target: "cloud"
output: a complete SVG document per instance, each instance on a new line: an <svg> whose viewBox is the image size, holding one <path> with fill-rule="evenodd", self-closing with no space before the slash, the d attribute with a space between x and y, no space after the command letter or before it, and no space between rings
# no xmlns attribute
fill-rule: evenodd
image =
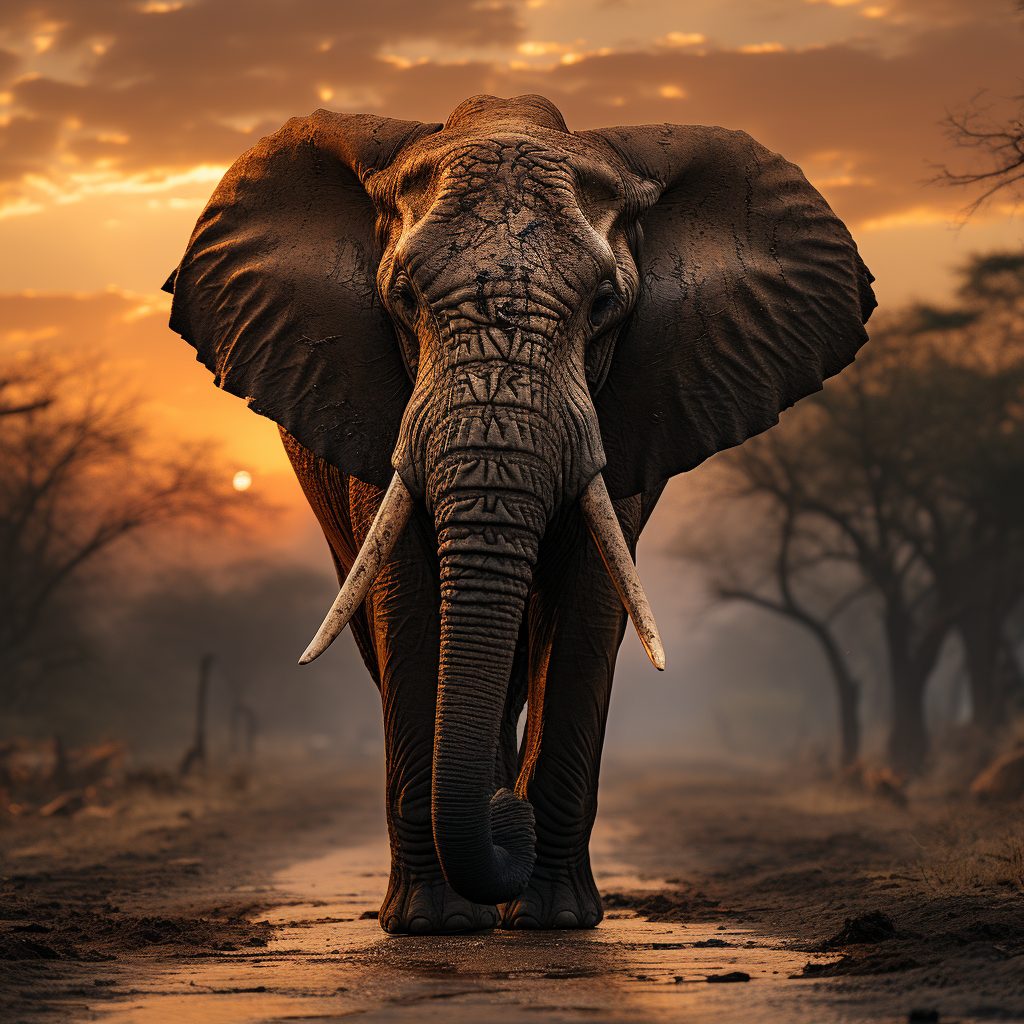
<svg viewBox="0 0 1024 1024"><path fill-rule="evenodd" d="M967 24L1000 23L1006 22L1013 0L888 0L880 7L875 5L869 0L804 0L808 5L826 5L839 8L857 8L859 13L868 17L886 17L898 24L910 24L929 30Z"/></svg>
<svg viewBox="0 0 1024 1024"><path fill-rule="evenodd" d="M29 213L43 205L110 191L153 188L201 166L220 169L287 118L321 106L440 121L464 98L483 91L506 96L537 91L551 97L575 128L646 122L709 123L743 129L803 166L842 215L855 221L891 217L923 205L951 211L963 203L957 193L921 189L931 165L949 157L940 123L948 111L962 109L983 86L997 95L1018 92L1024 41L1005 9L999 24L987 0L974 23L960 0L901 0L889 8L930 26L959 18L957 26L916 31L892 52L869 48L862 40L801 48L751 43L740 50L692 49L698 33L682 34L674 47L652 39L648 50L586 52L564 41L526 36L512 2L394 0L378 5L305 0L287 6L268 0L243 5L199 1L126 4L116 0L15 0L0 23L20 51L0 51L0 73L6 66L9 114L0 127L0 176L11 212ZM390 48L404 42L431 39L463 45L478 57L457 62L393 57ZM517 47L531 53L540 47L556 59L549 67L530 66L515 60ZM480 47L493 47L494 59L482 59Z"/></svg>
<svg viewBox="0 0 1024 1024"><path fill-rule="evenodd" d="M45 174L50 166L59 139L59 121L53 116L21 116L13 116L6 124L0 125L0 183L19 180L28 174Z"/></svg>
<svg viewBox="0 0 1024 1024"><path fill-rule="evenodd" d="M670 31L666 36L663 42L665 46L684 47L698 45L702 44L706 42L706 37L701 33L686 33L678 31Z"/></svg>
<svg viewBox="0 0 1024 1024"><path fill-rule="evenodd" d="M947 27L955 25L988 23L1004 23L1013 6L1013 0L929 0L896 0L886 5L899 15L921 19L933 27Z"/></svg>
<svg viewBox="0 0 1024 1024"><path fill-rule="evenodd" d="M333 0L251 0L247 3L201 2L126 3L109 0L14 0L4 6L0 29L16 49L0 51L0 89L10 94L3 146L2 180L14 181L27 172L38 172L43 155L51 157L53 176L72 168L121 168L129 172L156 166L177 168L190 162L227 163L246 145L247 136L272 130L293 113L307 111L327 95L336 101L373 101L375 83L395 71L376 56L384 45L411 39L440 39L466 46L514 45L521 33L513 5L499 0L392 0L386 3L337 2ZM18 78L18 72L30 63L35 73Z"/></svg>
<svg viewBox="0 0 1024 1024"><path fill-rule="evenodd" d="M964 202L959 194L921 187L932 172L931 165L949 157L949 145L940 124L948 111L963 107L984 83L1013 92L1024 52L1019 38L988 29L929 33L913 50L890 58L845 45L785 53L640 56L620 55L558 71L555 75L572 125L635 120L712 123L744 130L797 163L821 186L841 216L853 220L882 216L927 202L952 210ZM660 100L654 85L668 81L686 93L686 100Z"/></svg>
<svg viewBox="0 0 1024 1024"><path fill-rule="evenodd" d="M1016 77L1024 61L1024 39L983 27L929 33L911 50L889 57L847 44L796 51L751 53L716 51L701 55L665 50L653 53L614 53L547 69L511 70L481 65L441 66L430 63L407 69L384 84L388 113L426 120L440 119L464 97L480 90L508 96L531 91L547 95L561 108L571 128L654 122L715 124L747 131L761 142L802 166L842 216L852 222L887 217L925 204L951 215L965 202L962 194L921 184L933 174L933 164L952 157L941 123L948 111L963 108L982 85L992 85L994 95L1020 91Z"/></svg>
<svg viewBox="0 0 1024 1024"><path fill-rule="evenodd" d="M0 82L8 81L17 73L20 68L22 63L22 59L20 55L10 50L0 48Z"/></svg>

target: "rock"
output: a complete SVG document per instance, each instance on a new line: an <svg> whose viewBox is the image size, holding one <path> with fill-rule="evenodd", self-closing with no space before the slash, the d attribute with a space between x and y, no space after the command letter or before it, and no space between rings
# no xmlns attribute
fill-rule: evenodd
<svg viewBox="0 0 1024 1024"><path fill-rule="evenodd" d="M851 945L880 943L896 937L896 928L891 918L879 911L873 911L855 918L845 918L843 930L818 945L817 950L824 951Z"/></svg>
<svg viewBox="0 0 1024 1024"><path fill-rule="evenodd" d="M870 793L874 796L888 800L898 807L905 808L908 803L905 788L907 778L903 775L895 773L887 767L866 774L866 782Z"/></svg>
<svg viewBox="0 0 1024 1024"><path fill-rule="evenodd" d="M909 1024L938 1024L940 1018L937 1010L931 1009L914 1009L909 1012L908 1019Z"/></svg>
<svg viewBox="0 0 1024 1024"><path fill-rule="evenodd" d="M857 759L843 769L840 775L840 781L843 786L849 789L887 800L902 808L908 806L905 790L907 779L905 775L897 774L887 767L871 768L861 759Z"/></svg>
<svg viewBox="0 0 1024 1024"><path fill-rule="evenodd" d="M1 955L3 959L17 960L28 959L58 959L60 954L50 946L27 939L20 939L8 945Z"/></svg>
<svg viewBox="0 0 1024 1024"><path fill-rule="evenodd" d="M971 794L980 800L1014 800L1024 797L1024 747L1003 755L997 759L978 775L971 785L970 790Z"/></svg>
<svg viewBox="0 0 1024 1024"><path fill-rule="evenodd" d="M746 982L750 982L750 975L743 972L736 971L721 975L709 975L706 982L713 983L723 983Z"/></svg>
<svg viewBox="0 0 1024 1024"><path fill-rule="evenodd" d="M790 975L790 979L801 978L818 978L852 976L868 976L890 974L921 968L919 962L908 956L877 954L872 956L858 957L851 955L844 955L839 961L825 964L817 963L807 963L800 975Z"/></svg>
<svg viewBox="0 0 1024 1024"><path fill-rule="evenodd" d="M676 923L691 920L696 912L719 907L719 901L709 899L703 892L677 891L637 891L626 893L615 892L602 894L602 901L606 909L629 909L652 922Z"/></svg>

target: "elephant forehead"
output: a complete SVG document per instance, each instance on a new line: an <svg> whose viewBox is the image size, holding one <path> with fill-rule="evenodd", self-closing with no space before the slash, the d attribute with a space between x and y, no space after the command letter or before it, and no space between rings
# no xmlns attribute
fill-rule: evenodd
<svg viewBox="0 0 1024 1024"><path fill-rule="evenodd" d="M394 251L400 263L412 273L423 272L431 281L453 285L472 269L472 280L522 280L524 274L543 270L548 277L557 269L589 277L601 270L607 245L594 229L601 219L593 215L600 202L615 205L619 180L609 172L602 174L565 154L520 137L505 137L464 144L444 152L445 161L432 170L429 188L417 183L416 171L410 172L408 192L398 197L403 216ZM594 208L590 210L581 199L581 193Z"/></svg>
<svg viewBox="0 0 1024 1024"><path fill-rule="evenodd" d="M480 209L458 216L440 204L404 238L397 256L427 296L441 300L447 305L469 302L480 316L507 315L500 310L488 311L488 300L517 298L528 305L530 300L545 306L571 306L578 290L594 285L601 275L613 269L611 251L580 213L554 219L528 203L507 211ZM517 316L527 315L529 309L517 307Z"/></svg>
<svg viewBox="0 0 1024 1024"><path fill-rule="evenodd" d="M556 217L561 209L595 205L621 204L626 192L620 171L599 158L583 140L555 132L534 132L528 133L510 132L488 135L442 137L448 133L428 137L372 186L371 191L383 205L392 207L406 225L440 209L453 216L484 212L490 217L492 208L505 209L527 206L546 209L547 216Z"/></svg>

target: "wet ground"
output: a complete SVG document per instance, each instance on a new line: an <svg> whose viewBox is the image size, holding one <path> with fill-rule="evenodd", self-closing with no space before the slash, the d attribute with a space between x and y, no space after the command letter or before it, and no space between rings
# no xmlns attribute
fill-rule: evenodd
<svg viewBox="0 0 1024 1024"><path fill-rule="evenodd" d="M233 796L207 789L132 807L116 822L67 822L0 834L4 855L0 1020L90 1020L121 1024L360 1019L371 1021L606 1021L783 1022L1024 1020L1024 902L1016 857L1016 812L920 798L904 810L816 785L675 769L660 773L610 772L593 845L595 873L607 907L603 925L589 932L493 933L438 938L385 936L374 919L387 881L387 851L374 778L307 777Z"/></svg>
<svg viewBox="0 0 1024 1024"><path fill-rule="evenodd" d="M642 921L630 910L612 911L603 926L587 933L495 933L437 938L383 936L375 919L387 879L381 868L387 857L386 844L374 843L338 850L283 870L274 879L274 888L287 905L273 908L264 916L277 930L267 950L242 950L203 964L175 965L152 973L128 1005L103 1015L112 1024L140 1021L254 1021L334 1018L357 1014L367 1020L523 1021L677 1019L698 1007L706 1020L759 1020L768 1006L784 1007L796 995L787 975L800 972L808 958L749 928L706 923L665 925ZM623 876L606 855L598 860L608 883L635 888L641 880ZM816 1020L810 1004L786 1012L786 1020ZM249 998L226 1000L225 993Z"/></svg>

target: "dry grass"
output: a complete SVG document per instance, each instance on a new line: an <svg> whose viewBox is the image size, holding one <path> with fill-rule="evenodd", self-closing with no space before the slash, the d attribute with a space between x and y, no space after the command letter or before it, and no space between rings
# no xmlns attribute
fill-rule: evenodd
<svg viewBox="0 0 1024 1024"><path fill-rule="evenodd" d="M917 866L922 878L930 888L958 892L982 888L1005 887L1024 892L1024 826L997 821L992 816L952 815L944 821L935 825L931 843L923 844Z"/></svg>
<svg viewBox="0 0 1024 1024"><path fill-rule="evenodd" d="M1024 826L1017 826L1012 834L1005 839L1005 852L1001 857L1005 862L1011 878L1020 891L1024 891Z"/></svg>

